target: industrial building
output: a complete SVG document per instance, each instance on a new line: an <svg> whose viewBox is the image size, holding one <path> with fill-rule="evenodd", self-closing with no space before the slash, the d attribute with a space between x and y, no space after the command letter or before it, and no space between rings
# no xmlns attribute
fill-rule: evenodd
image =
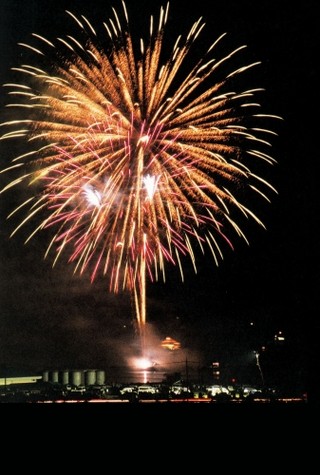
<svg viewBox="0 0 320 475"><path fill-rule="evenodd" d="M84 386L101 386L105 385L106 381L106 375L104 370L98 369L65 369L61 370L56 369L52 370L47 370L43 371L42 377L42 381L46 383L59 384L65 386L69 386L69 385L77 387Z"/></svg>
<svg viewBox="0 0 320 475"><path fill-rule="evenodd" d="M5 377L1 377L0 380L0 387L7 387L11 385L19 385L35 383L42 381L42 376L37 375L35 376L21 376Z"/></svg>
<svg viewBox="0 0 320 475"><path fill-rule="evenodd" d="M4 386L8 387L12 385L20 385L36 383L41 383L39 382L57 384L66 386L69 385L78 387L81 386L100 386L105 385L106 379L106 375L104 370L96 369L65 369L61 370L56 369L43 371L41 375L8 376L0 378L0 387Z"/></svg>

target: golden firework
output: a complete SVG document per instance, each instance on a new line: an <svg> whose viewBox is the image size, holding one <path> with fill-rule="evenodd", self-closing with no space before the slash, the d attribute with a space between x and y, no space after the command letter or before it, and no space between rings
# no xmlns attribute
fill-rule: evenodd
<svg viewBox="0 0 320 475"><path fill-rule="evenodd" d="M164 40L169 4L161 9L157 25L151 16L150 37L137 48L130 33L126 7L123 1L121 16L113 9L113 15L104 25L108 47L102 49L95 30L87 18L68 13L88 40L84 41L69 35L52 41L33 33L33 45L21 44L39 58L35 65L24 64L13 70L23 76L23 81L6 84L10 96L18 100L7 105L15 110L15 118L0 124L6 130L0 140L22 140L26 146L25 153L17 157L5 171L18 174L1 191L23 184L30 194L10 216L26 212L12 234L33 219L36 224L27 241L42 229L51 228L54 232L46 253L55 252L54 263L64 252L75 266L75 272L90 272L92 282L100 273L108 277L110 291L129 290L134 297L137 321L142 330L146 321L146 280L165 279L166 264L179 266L182 280L184 259L189 256L196 271L196 254L209 249L217 266L223 254L221 242L231 244L231 233L247 240L237 221L241 215L264 225L246 203L252 196L251 192L269 201L268 193L276 191L257 171L261 163L272 164L276 161L267 153L271 131L261 124L277 117L261 113L255 98L262 89L233 90L235 78L259 64L253 63L230 71L223 80L215 78L222 65L228 65L244 48L237 48L217 60L211 56L225 35L220 36L208 49L205 55L195 60L190 50L205 25L201 18L194 23L185 37L178 37L169 49Z"/></svg>

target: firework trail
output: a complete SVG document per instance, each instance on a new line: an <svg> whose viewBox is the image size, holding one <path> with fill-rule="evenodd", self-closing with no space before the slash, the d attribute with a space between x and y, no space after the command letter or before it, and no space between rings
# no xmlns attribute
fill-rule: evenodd
<svg viewBox="0 0 320 475"><path fill-rule="evenodd" d="M263 224L245 202L252 192L269 202L268 193L277 191L254 170L263 162L268 165L276 162L267 152L272 131L262 125L264 121L278 117L261 113L255 98L262 89L233 91L235 77L246 72L259 63L254 63L232 70L221 81L217 73L245 48L237 48L218 60L211 57L223 35L210 46L206 54L193 64L190 50L205 25L201 18L193 24L185 38L181 36L168 48L164 48L165 29L169 5L162 7L157 21L150 17L150 37L137 48L131 35L126 7L122 1L121 15L113 9L112 17L102 25L105 30L103 40L108 46L103 48L93 27L87 18L66 12L76 24L81 39L68 35L53 41L36 34L32 34L32 44L20 44L36 57L36 66L25 64L13 69L16 76L22 75L22 81L4 84L15 101L7 105L16 111L15 119L2 122L3 133L0 140L23 140L25 153L19 156L3 171L15 176L3 189L1 193L22 184L29 195L9 216L15 216L24 213L12 235L31 220L37 223L26 241L43 229L52 228L54 234L45 254L54 253L53 264L65 252L77 273L90 272L92 282L100 274L108 278L109 291L129 290L133 295L138 326L142 334L146 319L146 281L165 280L166 264L179 266L182 280L184 260L189 257L196 272L196 254L209 249L217 266L222 256L221 242L226 242L232 247L230 234L235 234L247 240L237 221L242 216ZM181 78L186 65L190 68Z"/></svg>

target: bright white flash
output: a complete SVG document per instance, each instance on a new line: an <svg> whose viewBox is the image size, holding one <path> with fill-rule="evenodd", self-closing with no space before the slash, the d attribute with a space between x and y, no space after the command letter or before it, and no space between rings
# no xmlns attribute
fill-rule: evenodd
<svg viewBox="0 0 320 475"><path fill-rule="evenodd" d="M139 145L140 144L147 144L150 138L150 136L148 135L144 135L140 137L137 144Z"/></svg>
<svg viewBox="0 0 320 475"><path fill-rule="evenodd" d="M152 365L152 361L145 357L140 357L142 358L136 358L134 361L134 366L139 369L144 370L145 370L151 367Z"/></svg>
<svg viewBox="0 0 320 475"><path fill-rule="evenodd" d="M158 183L160 177L158 176L159 177L152 176L148 174L144 177L143 178L143 183L145 190L146 188L147 195L150 201L152 199L156 191Z"/></svg>
<svg viewBox="0 0 320 475"><path fill-rule="evenodd" d="M102 197L98 190L97 190L91 185L84 185L83 188L85 197L88 203L88 204L92 205L96 207L100 207L102 199Z"/></svg>

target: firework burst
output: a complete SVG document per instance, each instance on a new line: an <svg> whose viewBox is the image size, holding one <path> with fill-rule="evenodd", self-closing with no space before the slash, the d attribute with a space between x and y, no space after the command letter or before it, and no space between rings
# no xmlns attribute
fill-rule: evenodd
<svg viewBox="0 0 320 475"><path fill-rule="evenodd" d="M146 320L146 281L165 280L166 264L178 266L183 280L183 261L189 256L196 272L196 254L209 249L217 266L222 256L221 241L231 245L231 234L247 239L234 218L242 215L264 225L244 201L249 189L265 200L275 189L254 170L262 163L273 164L274 160L267 152L272 131L262 125L264 121L278 117L261 113L255 98L262 89L232 90L235 78L258 64L254 63L230 71L223 80L218 79L218 72L242 51L243 47L237 48L218 60L211 57L224 34L209 47L207 53L192 65L181 80L181 74L191 62L190 50L205 25L201 18L193 24L185 38L179 37L168 50L164 40L169 4L161 9L157 22L151 17L149 38L137 48L130 32L126 7L123 1L120 15L113 9L112 17L104 24L106 48L102 48L95 30L87 18L66 12L79 30L79 39L70 35L52 41L34 33L32 44L20 44L36 57L36 66L24 64L14 70L16 75L21 74L23 81L5 84L10 96L18 101L7 105L17 111L16 118L2 123L2 140L22 140L27 150L4 170L16 174L1 192L22 184L31 194L9 216L24 214L12 234L34 219L36 224L26 241L45 228L54 230L46 253L54 253L54 263L64 252L80 274L90 272L92 282L99 274L108 277L110 291L129 290L134 297L137 321L141 332Z"/></svg>

